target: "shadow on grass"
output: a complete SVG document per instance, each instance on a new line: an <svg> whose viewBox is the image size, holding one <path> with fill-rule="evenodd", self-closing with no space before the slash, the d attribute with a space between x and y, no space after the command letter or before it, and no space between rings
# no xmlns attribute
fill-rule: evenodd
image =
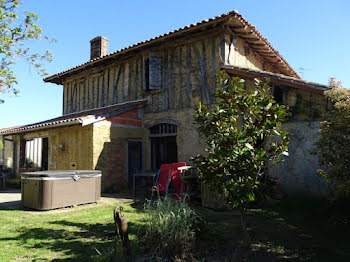
<svg viewBox="0 0 350 262"><path fill-rule="evenodd" d="M350 243L349 226L333 222L338 220L336 214L330 212L324 200L307 200L303 199L299 200L284 201L273 207L261 210L253 210L253 214L248 217L248 221L247 228L252 239L250 247L244 247L241 241L242 237L241 235L239 215L228 212L207 212L206 217L208 225L208 230L199 246L201 253L198 257L206 257L206 261L350 261Z"/></svg>
<svg viewBox="0 0 350 262"><path fill-rule="evenodd" d="M216 212L199 208L198 210L206 222L206 226L199 236L195 257L202 261L286 261L290 262L299 261L350 261L350 226L342 222L337 214L329 210L323 200L302 200L283 201L279 204L269 208L252 210L252 214L248 216L248 230L253 242L249 247L244 247L241 242L240 219L238 212ZM116 240L115 236L107 237L114 229L113 223L93 223L73 222L68 219L62 219L43 224L33 228L19 228L16 237L0 238L0 241L14 241L19 245L24 246L28 251L34 248L42 250L43 257L41 261L54 259L46 256L44 251L53 251L60 255L59 261L112 261ZM143 254L137 244L137 237L145 228L145 223L137 216L133 218L131 214L139 214L144 212L144 202L136 202L125 208L124 213L129 221L128 223L132 249L137 254ZM111 221L113 216L111 211Z"/></svg>
<svg viewBox="0 0 350 262"><path fill-rule="evenodd" d="M298 251L299 257L304 261L350 261L350 227L345 223L341 223L342 214L330 209L325 199L294 199L285 201L274 207L260 212L261 216L268 219L275 229L268 233L272 239L282 239L284 245Z"/></svg>
<svg viewBox="0 0 350 262"><path fill-rule="evenodd" d="M116 243L116 237L113 233L115 229L113 223L93 223L95 224L87 223L74 222L67 220L58 220L50 222L40 227L19 229L16 237L0 238L0 241L15 241L20 245L28 250L33 249L42 249L41 253L44 254L42 258L32 261L61 261L113 261ZM128 225L132 248L135 252L137 250L136 237L143 225L136 222L129 222ZM46 258L45 250L54 252L59 254L60 258L53 257ZM124 215L128 216L126 211ZM110 216L113 217L113 212Z"/></svg>

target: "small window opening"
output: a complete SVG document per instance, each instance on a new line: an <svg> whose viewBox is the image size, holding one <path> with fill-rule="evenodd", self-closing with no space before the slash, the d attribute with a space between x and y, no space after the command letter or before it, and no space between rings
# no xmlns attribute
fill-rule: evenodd
<svg viewBox="0 0 350 262"><path fill-rule="evenodd" d="M165 135L167 136L172 135L176 135L177 131L177 126L173 124L163 123L164 124L159 124L154 126L150 128L150 131L151 135Z"/></svg>
<svg viewBox="0 0 350 262"><path fill-rule="evenodd" d="M273 95L275 100L278 104L283 104L283 89L281 87L277 86L275 86L273 91Z"/></svg>
<svg viewBox="0 0 350 262"><path fill-rule="evenodd" d="M145 61L145 66L144 64L145 68L144 66L145 70L144 72L145 84L145 90L148 91L150 90L150 86L149 85L150 81L149 66L149 58L146 58Z"/></svg>

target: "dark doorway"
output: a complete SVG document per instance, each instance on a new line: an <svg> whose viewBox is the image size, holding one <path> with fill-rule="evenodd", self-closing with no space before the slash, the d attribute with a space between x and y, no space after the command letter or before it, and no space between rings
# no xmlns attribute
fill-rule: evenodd
<svg viewBox="0 0 350 262"><path fill-rule="evenodd" d="M174 163L178 161L177 149L176 136L166 136L162 137L151 137L151 144L152 168L153 170L158 169L159 169L161 164Z"/></svg>
<svg viewBox="0 0 350 262"><path fill-rule="evenodd" d="M48 139L47 137L42 139L42 155L41 170L48 170Z"/></svg>
<svg viewBox="0 0 350 262"><path fill-rule="evenodd" d="M178 162L177 147L176 139L177 133L177 125L172 124L168 123L161 123L150 128L151 150L151 168L154 170L159 169L161 164L174 163Z"/></svg>
<svg viewBox="0 0 350 262"><path fill-rule="evenodd" d="M141 172L143 168L142 161L142 142L140 141L128 141L128 186L132 186L133 181L132 177L133 173L137 172Z"/></svg>

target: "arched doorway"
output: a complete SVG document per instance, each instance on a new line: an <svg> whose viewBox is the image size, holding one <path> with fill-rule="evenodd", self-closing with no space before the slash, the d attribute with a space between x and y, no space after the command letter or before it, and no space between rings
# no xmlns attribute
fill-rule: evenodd
<svg viewBox="0 0 350 262"><path fill-rule="evenodd" d="M178 161L177 146L176 140L177 130L177 125L166 123L162 123L154 126L150 128L151 150L151 167L154 171L154 169L159 169L161 164L170 163L175 163Z"/></svg>

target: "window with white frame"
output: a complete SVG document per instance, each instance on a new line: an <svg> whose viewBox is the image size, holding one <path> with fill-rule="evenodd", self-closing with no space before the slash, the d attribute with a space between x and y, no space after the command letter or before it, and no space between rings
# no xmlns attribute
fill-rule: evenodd
<svg viewBox="0 0 350 262"><path fill-rule="evenodd" d="M33 168L43 170L47 170L48 168L48 138L33 138L31 139L27 139L25 145L25 156L24 167L27 168Z"/></svg>

